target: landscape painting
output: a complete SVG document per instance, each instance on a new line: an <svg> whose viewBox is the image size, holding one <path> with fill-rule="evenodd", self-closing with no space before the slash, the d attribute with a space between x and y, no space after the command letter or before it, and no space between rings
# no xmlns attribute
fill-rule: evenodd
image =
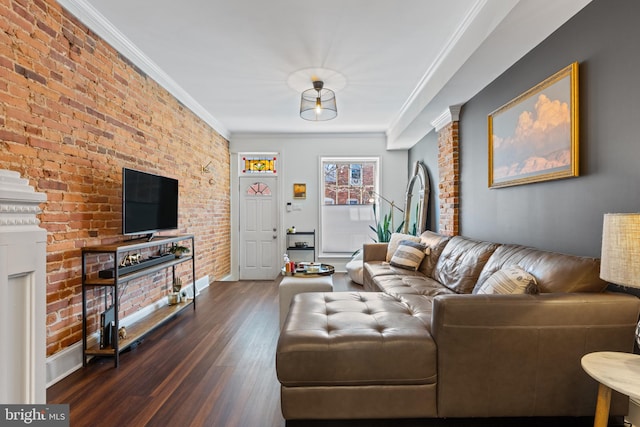
<svg viewBox="0 0 640 427"><path fill-rule="evenodd" d="M495 188L578 176L578 63L573 63L498 109L488 116L489 144L489 188Z"/></svg>

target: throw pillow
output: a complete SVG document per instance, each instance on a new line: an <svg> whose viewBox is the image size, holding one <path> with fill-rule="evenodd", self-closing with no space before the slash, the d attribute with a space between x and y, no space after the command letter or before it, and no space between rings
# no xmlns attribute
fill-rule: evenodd
<svg viewBox="0 0 640 427"><path fill-rule="evenodd" d="M416 242L420 242L420 237L407 234L397 233L392 233L392 234L388 243L387 249L386 262L390 262L391 258L395 253L401 241L405 240L410 241Z"/></svg>
<svg viewBox="0 0 640 427"><path fill-rule="evenodd" d="M449 240L449 237L438 234L431 231L425 231L420 236L420 242L429 248L430 251L422 262L418 270L428 277L432 279L432 272L445 246Z"/></svg>
<svg viewBox="0 0 640 427"><path fill-rule="evenodd" d="M493 273L480 287L475 293L480 294L535 294L539 293L535 277L516 265L503 268Z"/></svg>
<svg viewBox="0 0 640 427"><path fill-rule="evenodd" d="M390 261L390 265L409 270L416 271L429 249L424 245L420 243L407 240L403 240L399 244L395 252Z"/></svg>

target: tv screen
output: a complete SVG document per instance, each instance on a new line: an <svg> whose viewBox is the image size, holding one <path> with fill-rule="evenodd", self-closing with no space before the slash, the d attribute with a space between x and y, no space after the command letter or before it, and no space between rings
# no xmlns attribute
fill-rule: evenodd
<svg viewBox="0 0 640 427"><path fill-rule="evenodd" d="M123 204L122 208L123 218L123 234L127 235L140 234L152 234L157 231L178 229L178 180L171 178L126 168L123 168Z"/></svg>

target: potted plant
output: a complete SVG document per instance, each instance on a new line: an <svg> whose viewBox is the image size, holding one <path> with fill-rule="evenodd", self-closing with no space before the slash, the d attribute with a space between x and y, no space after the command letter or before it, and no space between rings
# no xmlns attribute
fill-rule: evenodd
<svg viewBox="0 0 640 427"><path fill-rule="evenodd" d="M182 279L178 277L173 280L172 288L172 292L168 295L168 299L169 305L173 305L181 302L181 295L180 291L182 287Z"/></svg>
<svg viewBox="0 0 640 427"><path fill-rule="evenodd" d="M185 253L189 253L190 251L189 247L182 246L175 243L173 244L172 244L169 250L170 253L174 254L177 258L181 258Z"/></svg>
<svg viewBox="0 0 640 427"><path fill-rule="evenodd" d="M376 233L377 240L372 239L378 243L389 242L390 239L393 232L399 232L402 230L404 223L404 219L401 223L394 231L393 226L393 211L394 205L392 202L390 212L386 214L380 219L377 213L376 205L375 203L372 205L374 213L375 227L370 225L370 229ZM400 209L396 207L396 209Z"/></svg>
<svg viewBox="0 0 640 427"><path fill-rule="evenodd" d="M370 228L377 236L371 240L378 243L389 242L394 231L395 232L400 233L404 224L404 219L396 229L393 228L393 209L395 208L401 211L393 202L390 202L391 206L391 211L380 219L377 210L377 203L372 205L374 214L375 226L369 225ZM363 255L362 248L358 248L352 255L352 259L345 265L345 267L349 276L352 281L361 285L363 284Z"/></svg>

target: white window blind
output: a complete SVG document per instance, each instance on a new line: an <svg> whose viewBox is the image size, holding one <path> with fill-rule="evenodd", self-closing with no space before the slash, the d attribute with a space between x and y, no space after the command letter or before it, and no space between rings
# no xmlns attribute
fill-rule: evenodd
<svg viewBox="0 0 640 427"><path fill-rule="evenodd" d="M320 256L348 256L361 247L363 243L372 242L373 233L370 228L374 223L373 205L374 199L372 195L378 193L379 158L339 157L322 157L320 170L322 175L320 181L322 187L320 193L321 201L319 242L320 246Z"/></svg>

